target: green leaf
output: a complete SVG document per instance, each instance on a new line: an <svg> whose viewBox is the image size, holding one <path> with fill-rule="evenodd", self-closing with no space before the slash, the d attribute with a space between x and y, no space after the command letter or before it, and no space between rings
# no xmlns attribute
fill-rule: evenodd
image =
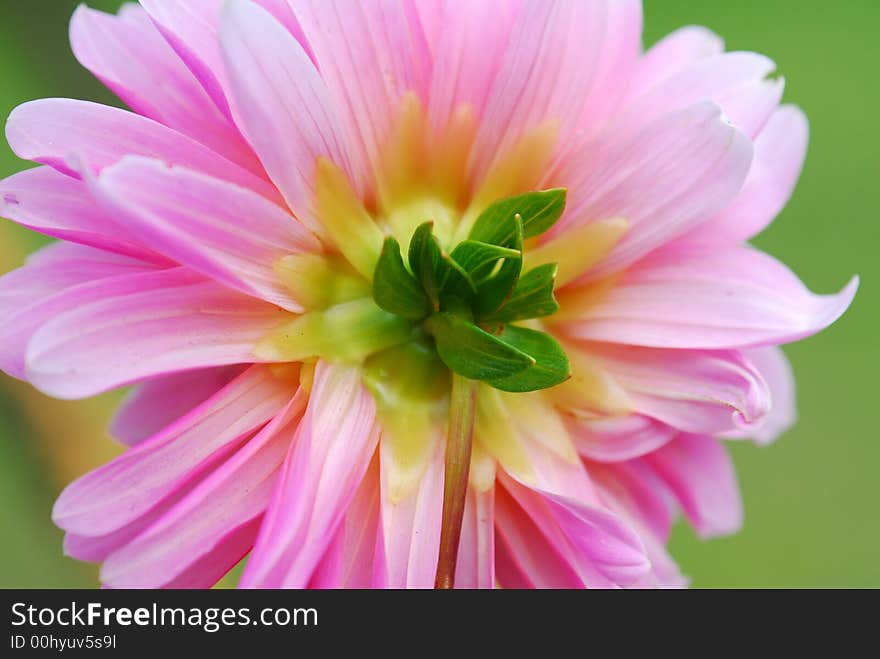
<svg viewBox="0 0 880 659"><path fill-rule="evenodd" d="M504 303L498 310L484 318L480 318L480 322L490 322L507 323L519 320L542 317L551 315L559 309L559 305L553 294L554 286L558 268L555 263L541 265L532 269L520 277L516 287Z"/></svg>
<svg viewBox="0 0 880 659"><path fill-rule="evenodd" d="M477 289L469 273L447 253L441 250L440 257L440 265L441 271L438 275L441 280L441 290L442 294L450 294L466 298L471 298L476 294Z"/></svg>
<svg viewBox="0 0 880 659"><path fill-rule="evenodd" d="M467 272L446 253L442 249L432 231L433 223L429 221L424 223L417 228L411 240L409 252L409 262L415 276L421 283L435 310L439 309L441 293L445 292L469 298L476 294L476 287Z"/></svg>
<svg viewBox="0 0 880 659"><path fill-rule="evenodd" d="M430 302L422 286L407 269L402 260L399 243L392 237L386 237L375 271L373 281L373 297L377 305L384 310L410 320L419 320L425 317L431 310Z"/></svg>
<svg viewBox="0 0 880 659"><path fill-rule="evenodd" d="M478 380L492 380L511 376L532 366L535 362L534 358L481 329L469 322L450 313L443 312L432 316L426 322L426 328L434 337L438 353L442 361L453 371L468 378Z"/></svg>
<svg viewBox="0 0 880 659"><path fill-rule="evenodd" d="M459 296L452 294L444 294L442 300L442 311L450 313L469 322L474 322L472 309L469 302Z"/></svg>
<svg viewBox="0 0 880 659"><path fill-rule="evenodd" d="M488 384L503 391L514 392L526 392L544 389L560 384L571 377L569 361L561 346L547 333L507 324L499 337L501 341L532 357L536 361L532 366L514 374L489 380Z"/></svg>
<svg viewBox="0 0 880 659"><path fill-rule="evenodd" d="M521 216L523 224L523 235L525 239L540 235L549 229L560 217L565 207L566 199L566 190L561 188L536 192L531 192L497 201L484 210L477 219L469 236L471 240L509 247L514 237L514 228L511 221L517 213Z"/></svg>
<svg viewBox="0 0 880 659"><path fill-rule="evenodd" d="M504 259L521 259L522 255L519 251L487 243L470 240L466 240L458 244L451 254L452 259L458 263L475 281L479 281L490 274L499 260Z"/></svg>
<svg viewBox="0 0 880 659"><path fill-rule="evenodd" d="M439 298L442 282L438 277L441 250L432 232L433 228L433 223L429 221L424 223L417 228L412 237L408 254L409 264L415 277L420 281L428 297L435 309L439 307Z"/></svg>
<svg viewBox="0 0 880 659"><path fill-rule="evenodd" d="M473 309L478 317L486 317L497 311L516 287L522 268L522 259L505 259L498 273L479 285ZM512 248L522 253L523 231L521 218L517 214L514 218L514 236L511 241Z"/></svg>

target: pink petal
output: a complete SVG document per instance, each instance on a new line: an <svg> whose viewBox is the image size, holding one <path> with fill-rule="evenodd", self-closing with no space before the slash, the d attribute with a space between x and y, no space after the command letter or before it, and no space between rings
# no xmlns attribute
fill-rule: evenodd
<svg viewBox="0 0 880 659"><path fill-rule="evenodd" d="M0 300L3 306L0 315L4 319L65 289L93 281L118 275L157 271L156 266L136 259L72 243L55 242L32 253L26 258L25 265L0 276Z"/></svg>
<svg viewBox="0 0 880 659"><path fill-rule="evenodd" d="M433 455L416 488L401 500L394 500L388 482L389 476L383 468L382 477L382 494L380 502L380 533L377 539L377 560L374 573L373 588L433 588L436 576L442 516L444 477L445 444L439 437L429 438L425 441L432 441L435 445Z"/></svg>
<svg viewBox="0 0 880 659"><path fill-rule="evenodd" d="M492 589L496 587L495 570L495 534L494 530L495 488L485 492L478 492L472 489L468 493L466 502L455 577L455 588L460 589Z"/></svg>
<svg viewBox="0 0 880 659"><path fill-rule="evenodd" d="M299 43L308 56L314 61L315 58L310 46L307 41L301 26L298 21L288 0L253 0L267 11L281 24L285 27L288 31Z"/></svg>
<svg viewBox="0 0 880 659"><path fill-rule="evenodd" d="M675 428L646 416L633 414L623 417L612 417L592 419L569 419L567 424L580 456L599 462L619 462L629 460L650 453L674 438L679 433Z"/></svg>
<svg viewBox="0 0 880 659"><path fill-rule="evenodd" d="M209 587L237 563L252 547L292 438L306 403L306 395L298 392L273 420L134 540L109 556L101 568L102 583L113 588Z"/></svg>
<svg viewBox="0 0 880 659"><path fill-rule="evenodd" d="M228 3L223 13L220 30L222 48L232 91L232 108L238 124L258 154L266 169L295 213L314 230L320 229L320 222L313 216L314 198L313 185L316 159L322 156L341 166L346 166L345 136L340 134L339 123L325 84L299 43L264 10L249 2L235 0Z"/></svg>
<svg viewBox="0 0 880 659"><path fill-rule="evenodd" d="M677 506L662 483L651 470L637 460L627 463L608 465L611 470L618 472L624 469L627 473L605 481L609 488L614 488L613 492L608 489L603 490L603 498L610 509L628 520L639 534L645 547L646 555L651 564L651 571L632 584L631 588L671 589L685 588L690 584L670 554L667 547L669 531L677 511Z"/></svg>
<svg viewBox="0 0 880 659"><path fill-rule="evenodd" d="M437 15L426 19L437 29L437 41L434 45L434 68L431 80L429 105L432 118L436 126L444 127L457 109L466 104L473 108L477 117L481 116L490 95L492 84L508 46L512 27L523 3L510 0L490 0L470 4L466 12L453 0L429 3L437 10Z"/></svg>
<svg viewBox="0 0 880 659"><path fill-rule="evenodd" d="M530 487L561 496L590 503L598 503L598 498L594 487L586 471L575 455L567 459L560 456L548 448L533 442L523 443L529 458L530 473L524 477L513 469L505 467L506 471L514 478Z"/></svg>
<svg viewBox="0 0 880 659"><path fill-rule="evenodd" d="M653 468L679 501L688 519L702 538L733 533L741 528L743 511L734 467L724 446L715 438L690 435L684 435L642 459Z"/></svg>
<svg viewBox="0 0 880 659"><path fill-rule="evenodd" d="M496 545L495 566L497 586L505 590L526 590L534 588L524 570L520 566L512 551L508 549L504 539L498 534ZM563 584L557 588L567 588ZM571 588L578 588L578 586L571 586Z"/></svg>
<svg viewBox="0 0 880 659"><path fill-rule="evenodd" d="M66 531L83 536L96 537L119 531L148 513L168 498L196 483L240 445L247 438L276 415L289 400L294 389L289 384L275 378L269 369L257 365L245 372L216 394L171 425L112 461L82 477L67 487L56 502L53 512L53 521Z"/></svg>
<svg viewBox="0 0 880 659"><path fill-rule="evenodd" d="M597 219L620 217L627 219L629 228L624 238L604 261L591 271L590 278L603 276L626 267L644 255L690 230L726 206L740 190L750 167L752 148L748 138L724 120L717 105L706 102L662 116L645 126L631 131L610 127L575 148L551 179L569 188L569 204L565 215L550 232L554 236Z"/></svg>
<svg viewBox="0 0 880 659"><path fill-rule="evenodd" d="M431 59L417 10L412 0L377 0L366 3L352 3L341 0L299 0L290 4L313 50L321 76L326 82L332 100L347 128L347 140L357 154L352 154L356 163L375 163L379 147L388 133L404 92L413 91L424 103L430 79Z"/></svg>
<svg viewBox="0 0 880 659"><path fill-rule="evenodd" d="M610 2L556 1L527 3L518 15L489 94L474 150L476 156L475 169L478 175L484 172L528 131L549 121L558 122L561 143L565 144L580 119L590 92L602 72L601 61Z"/></svg>
<svg viewBox="0 0 880 659"><path fill-rule="evenodd" d="M498 534L495 552L508 558L510 563L503 567L499 561L496 565L497 577L504 587L568 588L605 587L614 585L592 562L589 557L574 548L545 501L545 494L573 501L577 500L590 505L600 505L598 494L581 461L576 456L571 460L564 459L532 438L520 436L519 441L529 458L529 470L525 472L504 466L505 471L499 473L501 487L496 487L496 527ZM512 498L513 504L505 507L502 494L505 490Z"/></svg>
<svg viewBox="0 0 880 659"><path fill-rule="evenodd" d="M757 443L764 445L771 443L793 426L797 419L794 375L790 364L785 354L779 347L770 346L745 351L744 355L753 366L757 369L768 384L772 400L772 407L763 424L757 430L750 433Z"/></svg>
<svg viewBox="0 0 880 659"><path fill-rule="evenodd" d="M70 157L77 157L96 173L127 155L140 155L187 167L253 190L274 201L281 201L272 185L190 138L155 121L124 110L89 102L69 99L44 99L26 103L15 108L7 121L6 134L10 146L19 157L49 165L62 172L78 176L77 166L71 164Z"/></svg>
<svg viewBox="0 0 880 659"><path fill-rule="evenodd" d="M729 89L714 96L714 100L723 108L725 115L731 123L739 128L754 140L761 134L774 114L779 108L785 86L785 78L781 76L777 78L761 79L756 78L735 89Z"/></svg>
<svg viewBox="0 0 880 659"><path fill-rule="evenodd" d="M718 434L735 430L751 430L760 426L771 408L770 391L760 374L740 353L731 351L721 352L647 349L628 346L608 345L590 345L590 351L626 390L638 412L684 431L708 434Z"/></svg>
<svg viewBox="0 0 880 659"><path fill-rule="evenodd" d="M748 247L731 246L713 249L677 247L659 252L630 270L616 286L576 322L568 323L559 330L577 338L653 347L714 349L747 347L792 342L809 336L827 327L840 317L852 301L858 286L858 278L854 277L842 291L835 295L813 295L788 268L771 257Z"/></svg>
<svg viewBox="0 0 880 659"><path fill-rule="evenodd" d="M103 171L96 186L110 207L115 208L142 244L217 281L248 295L252 295L294 312L303 312L303 306L292 298L273 268L284 255L320 250L320 244L301 224L279 207L249 190L179 167L168 167L159 161L128 157Z"/></svg>
<svg viewBox="0 0 880 659"><path fill-rule="evenodd" d="M433 59L436 59L435 55L437 47L445 28L448 24L446 19L452 19L446 10L447 5L453 4L455 0L412 0L423 32L428 49ZM512 5L519 0L511 0Z"/></svg>
<svg viewBox="0 0 880 659"><path fill-rule="evenodd" d="M64 538L64 554L79 560L93 562L102 562L115 552L125 547L156 523L197 485L233 455L236 448L242 446L248 438L227 446L216 453L203 463L198 470L191 473L191 477L171 494L158 501L148 510L121 528L102 535L83 535L67 532ZM249 439L253 437L254 433L250 433Z"/></svg>
<svg viewBox="0 0 880 659"><path fill-rule="evenodd" d="M577 455L561 414L551 407L543 409L544 401L536 393L533 398L524 399L519 404L515 397L499 407L495 413L507 412L513 424L509 426L511 435L506 441L517 444L517 449L509 453L521 456L517 459L507 459L504 453L498 456L499 466L514 479L531 487L590 503L598 503L598 498L586 472ZM483 440L478 435L475 440L491 446L491 440Z"/></svg>
<svg viewBox="0 0 880 659"><path fill-rule="evenodd" d="M496 557L497 578L503 588L583 588L583 583L567 560L536 526L534 520L520 508L516 500L502 488L495 489Z"/></svg>
<svg viewBox="0 0 880 659"><path fill-rule="evenodd" d="M712 101L721 107L727 119L749 137L755 137L775 110L782 95L784 80L767 79L776 67L770 59L758 54L749 52L728 52L700 59L681 69L649 88L631 87L629 97L626 102L626 115L634 121L644 123L664 114L682 109L702 101Z"/></svg>
<svg viewBox="0 0 880 659"><path fill-rule="evenodd" d="M69 243L59 243L42 249L31 256L25 266L0 277L0 369L17 378L25 379L25 355L28 343L38 328L60 313L74 308L85 299L100 299L107 281L127 280L155 271L151 265L141 261Z"/></svg>
<svg viewBox="0 0 880 659"><path fill-rule="evenodd" d="M650 571L650 562L646 556L646 550L639 535L617 515L597 507L587 506L572 500L547 494L546 500L557 521L576 551L582 553L593 565L602 577L607 578L613 584L623 586L631 584Z"/></svg>
<svg viewBox="0 0 880 659"><path fill-rule="evenodd" d="M141 0L141 4L162 34L181 59L190 69L222 113L231 118L227 96L227 79L220 52L217 27L224 0Z"/></svg>
<svg viewBox="0 0 880 659"><path fill-rule="evenodd" d="M365 589L370 587L373 581L374 558L379 536L379 503L380 483L378 458L377 454L359 487L340 524L335 536L316 569L309 584L309 588L329 589L338 588L350 588Z"/></svg>
<svg viewBox="0 0 880 659"><path fill-rule="evenodd" d="M593 28L597 40L601 39L602 44L589 94L584 104L583 112L578 122L579 127L589 130L609 119L618 111L620 104L632 82L632 78L639 64L642 48L643 13L641 0L611 0L605 2L604 25L600 24Z"/></svg>
<svg viewBox="0 0 880 659"><path fill-rule="evenodd" d="M132 9L119 17L90 9L83 5L76 10L71 21L70 32L71 44L77 59L137 113L153 119L194 139L256 174L261 175L262 169L255 156L236 129L218 109L194 76L157 30L141 8Z"/></svg>
<svg viewBox="0 0 880 659"><path fill-rule="evenodd" d="M377 444L378 434L374 426L375 404L372 397L363 387L358 370L319 361L307 410L296 434L293 446L284 465L261 531L241 583L246 587L306 587L330 543L366 472Z"/></svg>
<svg viewBox="0 0 880 659"><path fill-rule="evenodd" d="M202 479L212 470L218 468L231 454L229 450L218 452L190 481L138 518L120 529L104 535L90 536L80 535L69 532L64 535L64 554L81 561L102 562L114 553L128 545L159 520L193 488ZM221 553L227 549L247 532L247 528L241 528L219 543ZM210 583L200 586L194 584L177 586L169 585L165 587L204 587ZM253 543L252 537L247 546L249 550ZM237 554L236 561L244 554ZM206 556L206 562L210 561L210 556ZM256 528L251 532L256 536Z"/></svg>
<svg viewBox="0 0 880 659"><path fill-rule="evenodd" d="M163 36L199 82L220 110L231 120L229 83L221 52L218 31L224 0L143 0L141 4ZM303 36L302 31L286 0L255 0L256 4L266 9L295 36L312 56Z"/></svg>
<svg viewBox="0 0 880 659"><path fill-rule="evenodd" d="M689 579L681 573L680 569L664 544L649 535L644 538L646 554L651 564L651 571L631 586L635 589L643 588L656 589L683 589L689 586Z"/></svg>
<svg viewBox="0 0 880 659"><path fill-rule="evenodd" d="M809 132L808 122L802 111L794 106L786 105L778 108L755 141L755 157L742 191L728 207L684 238L687 242L736 244L752 238L766 228L786 205L800 176L806 155Z"/></svg>
<svg viewBox="0 0 880 659"><path fill-rule="evenodd" d="M54 242L28 255L23 266L0 276L0 298L4 303L7 313L23 310L23 305L36 303L42 298L49 297L62 288L68 288L94 280L116 275L159 270L154 264L118 254L71 243Z"/></svg>
<svg viewBox="0 0 880 659"><path fill-rule="evenodd" d="M166 259L140 245L128 229L99 207L85 183L47 167L38 167L17 173L0 182L0 215L37 232L64 240L164 264Z"/></svg>
<svg viewBox="0 0 880 659"><path fill-rule="evenodd" d="M208 589L215 585L248 554L252 547L260 527L262 516L257 515L219 537L210 534L217 533L213 528L205 533L206 539L213 543L213 548L192 563L174 562L177 558L166 560L167 545L156 551L159 557L128 559L127 552L112 556L101 568L101 579L105 588L184 589ZM162 567L158 569L143 565L140 561L161 562ZM249 498L256 499L260 494L249 490ZM246 517L251 510L237 513L239 517ZM177 574L172 580L165 581L170 574ZM194 554L183 554L186 559L191 558ZM140 550L140 544L131 546ZM204 538L198 538L196 542L201 542ZM110 572L114 568L120 572Z"/></svg>
<svg viewBox="0 0 880 659"><path fill-rule="evenodd" d="M69 532L65 533L63 541L63 551L64 555L80 561L99 563L103 561L111 554L128 543L161 515L169 506L156 508L156 512L150 512L135 522L115 532L101 536L87 536L79 535Z"/></svg>
<svg viewBox="0 0 880 659"><path fill-rule="evenodd" d="M202 369L163 376L136 386L125 399L115 413L108 430L116 439L129 446L133 446L157 433L213 396L221 390L242 372L242 367L226 367Z"/></svg>
<svg viewBox="0 0 880 659"><path fill-rule="evenodd" d="M591 477L599 488L603 500L614 511L656 537L662 543L668 542L677 507L667 494L665 485L658 478L652 469L638 460L609 464L587 461L586 465ZM643 541L646 534L642 533Z"/></svg>
<svg viewBox="0 0 880 659"><path fill-rule="evenodd" d="M637 92L643 92L670 78L670 77L700 61L725 52L722 39L706 28L699 26L685 26L666 36L651 48L640 60L632 80L631 89Z"/></svg>
<svg viewBox="0 0 880 659"><path fill-rule="evenodd" d="M597 505L587 505L572 498L526 486L501 473L500 478L504 488L531 519L550 546L577 575L581 587L614 587L628 585L641 577L651 569L644 555L644 548L638 536L619 518ZM499 534L505 535L499 524ZM496 521L500 517L496 510Z"/></svg>
<svg viewBox="0 0 880 659"><path fill-rule="evenodd" d="M30 340L26 357L28 379L41 390L59 398L85 397L157 375L213 366L254 362L253 346L284 319L284 314L276 307L244 297L179 268L155 273L137 274L98 283L68 296L66 310L43 325Z"/></svg>

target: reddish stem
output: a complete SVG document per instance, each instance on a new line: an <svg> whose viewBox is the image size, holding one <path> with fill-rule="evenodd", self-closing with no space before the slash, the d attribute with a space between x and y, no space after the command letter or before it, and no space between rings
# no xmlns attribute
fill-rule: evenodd
<svg viewBox="0 0 880 659"><path fill-rule="evenodd" d="M468 484L476 401L477 383L453 372L448 434L446 450L442 522L439 553L435 584L436 589L453 589L460 538Z"/></svg>

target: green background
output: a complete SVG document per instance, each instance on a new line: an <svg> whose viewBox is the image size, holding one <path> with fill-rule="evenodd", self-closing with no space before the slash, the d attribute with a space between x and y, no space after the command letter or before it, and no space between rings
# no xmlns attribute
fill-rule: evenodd
<svg viewBox="0 0 880 659"><path fill-rule="evenodd" d="M880 5L873 1L740 0L736 3L699 0L646 0L646 45L684 24L705 24L725 38L728 49L756 50L772 57L787 80L786 100L803 106L811 121L810 151L803 177L787 210L755 243L790 265L815 292L837 291L854 272L862 276L862 288L847 316L825 333L786 349L796 371L800 422L775 445L764 449L743 443L732 446L746 502L746 522L743 531L734 537L702 543L682 524L678 524L671 549L696 587L880 587L878 484L880 441L876 420L880 352L877 347L880 313L877 203L880 143L876 116L880 105L878 20ZM116 450L100 431L114 398L72 404L54 402L3 376L0 385L0 587L70 587L95 585L95 569L61 557L61 535L50 523L51 504L64 482L96 465ZM6 116L15 105L35 97L58 96L114 102L111 96L74 61L67 40L67 22L77 2L65 0L0 0L0 115ZM15 267L39 241L5 221L0 228L0 271ZM0 174L7 175L22 167L4 144L0 145ZM92 0L89 5L109 11L119 6L118 0Z"/></svg>

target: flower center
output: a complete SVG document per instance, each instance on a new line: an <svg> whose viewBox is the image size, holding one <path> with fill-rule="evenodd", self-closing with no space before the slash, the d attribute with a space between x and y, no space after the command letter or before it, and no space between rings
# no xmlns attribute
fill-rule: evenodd
<svg viewBox="0 0 880 659"><path fill-rule="evenodd" d="M320 221L325 253L286 255L275 264L276 272L307 312L291 316L257 345L254 356L263 361L313 363L317 358L356 365L376 400L384 431L382 445L390 464L386 483L392 499L401 499L413 490L429 457L431 431L447 426L452 373L480 381L477 425L497 425L497 416L485 411L514 396L516 409L526 409L524 396L504 393L549 387L567 376L567 359L553 339L540 331L576 305L583 295L559 294L563 309L551 316L558 306L552 290L572 282L591 261L595 262L622 237L626 224L619 220L599 221L550 241L537 238L558 217L565 200L564 190L527 191L541 188L557 140L552 121L530 130L496 154L481 152L474 113L464 105L440 126L426 115L415 95L405 95L390 135L375 157L373 183L356 182L327 158L316 161L314 210ZM515 447L488 431L478 433L481 454L513 460ZM550 390L553 396L565 396L569 389L593 388L593 380L579 377L579 362L572 353L573 379ZM305 387L313 369L303 368Z"/></svg>
<svg viewBox="0 0 880 659"><path fill-rule="evenodd" d="M390 236L385 239L373 276L373 298L378 307L413 324L414 332L424 332L432 337L439 357L450 370L469 379L482 381L504 391L523 392L553 387L570 377L568 361L559 345L546 333L511 323L552 315L559 308L553 293L557 264L542 264L523 273L523 244L525 239L539 236L561 216L565 201L565 190L550 190L515 196L492 204L478 217L467 239L446 251L433 232L433 222L427 221L418 226L409 242L408 265L404 262L397 239Z"/></svg>
<svg viewBox="0 0 880 659"><path fill-rule="evenodd" d="M517 391L547 387L567 376L564 357L549 337L541 338L534 322L529 328L510 324L552 314L559 307L552 295L556 272L551 258L523 263L523 243L545 231L560 215L566 198L562 189L511 196L537 186L548 167L557 132L551 122L528 132L496 158L474 159L476 121L470 107L459 107L439 129L427 115L414 93L404 95L391 134L375 156L376 178L372 184L354 183L333 162L320 158L315 169L315 210L321 222L328 253L289 255L275 264L277 273L307 310L265 338L256 349L258 357L272 361L305 361L316 357L366 366L367 380L371 369L366 362L377 354L414 341L426 346L436 345L442 365L465 376ZM556 355L548 369L539 367L543 357L529 352L540 348Z"/></svg>
<svg viewBox="0 0 880 659"><path fill-rule="evenodd" d="M306 387L316 358L356 365L374 397L382 427L383 493L394 503L413 493L445 436L446 456L441 547L437 578L439 586L451 586L467 484L482 490L494 482L494 459L509 465L523 461L504 410L508 397L516 397L517 412L545 419L543 400L519 393L553 388L553 392L580 385L577 377L558 388L571 375L568 356L543 327L559 308L553 289L578 277L585 261L600 258L626 230L618 221L598 222L565 238L541 242L540 237L561 217L567 197L564 189L541 189L557 137L553 123L541 124L498 154L478 154L473 111L460 107L442 129L431 123L414 95L406 95L390 138L375 157L376 178L372 185L355 182L329 159L317 159L315 173L315 212L319 218L326 253L289 255L279 260L275 271L307 311L286 321L257 345L256 357L271 362L304 362L300 379Z"/></svg>

